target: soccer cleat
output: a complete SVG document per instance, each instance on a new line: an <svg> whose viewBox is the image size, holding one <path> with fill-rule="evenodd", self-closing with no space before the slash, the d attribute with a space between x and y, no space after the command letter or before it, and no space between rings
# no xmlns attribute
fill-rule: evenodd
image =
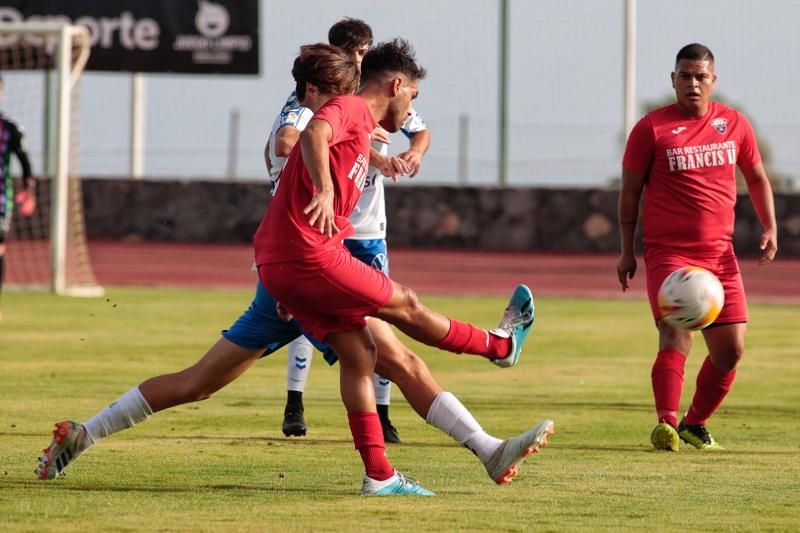
<svg viewBox="0 0 800 533"><path fill-rule="evenodd" d="M507 368L516 365L520 356L522 347L534 322L534 301L533 296L529 288L522 284L517 286L505 310L504 315L497 328L490 330L491 333L504 338L511 338L511 351L507 357L491 359L493 363L500 367Z"/></svg>
<svg viewBox="0 0 800 533"><path fill-rule="evenodd" d="M43 454L39 459L39 463L35 471L38 479L43 480L50 480L62 475L66 467L80 455L88 447L84 441L88 435L83 425L72 421L62 421L55 424L56 428L53 432L53 440L48 448L43 450Z"/></svg>
<svg viewBox="0 0 800 533"><path fill-rule="evenodd" d="M678 429L678 434L682 440L698 449L705 450L724 450L724 448L716 442L703 424L689 425L685 424L681 419Z"/></svg>
<svg viewBox="0 0 800 533"><path fill-rule="evenodd" d="M500 485L510 483L518 473L518 465L528 456L539 451L539 449L547 445L549 437L554 433L554 422L550 420L545 420L526 432L503 442L486 463L485 467L491 479Z"/></svg>
<svg viewBox="0 0 800 533"><path fill-rule="evenodd" d="M291 408L288 405L284 413L284 420L282 426L282 431L286 437L293 436L305 436L307 432L307 428L304 418L304 413L303 409Z"/></svg>
<svg viewBox="0 0 800 533"><path fill-rule="evenodd" d="M662 422L655 426L651 433L650 439L655 449L660 450L678 452L680 439L678 433L674 427L670 424Z"/></svg>
<svg viewBox="0 0 800 533"><path fill-rule="evenodd" d="M386 480L382 481L378 481L366 476L364 477L361 492L366 495L409 495L434 496L435 493L422 487L417 481L395 470L393 476Z"/></svg>
<svg viewBox="0 0 800 533"><path fill-rule="evenodd" d="M385 444L386 443L398 444L401 443L397 430L392 424L388 417L386 418L380 418L383 434Z"/></svg>

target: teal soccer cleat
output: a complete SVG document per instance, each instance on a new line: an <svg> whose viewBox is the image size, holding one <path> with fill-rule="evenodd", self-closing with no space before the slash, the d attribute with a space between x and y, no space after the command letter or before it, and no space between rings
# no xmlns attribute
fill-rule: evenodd
<svg viewBox="0 0 800 533"><path fill-rule="evenodd" d="M362 485L362 493L366 495L407 495L434 496L435 493L424 488L414 479L406 476L395 469L395 474L389 479L382 481L378 481L365 476Z"/></svg>
<svg viewBox="0 0 800 533"><path fill-rule="evenodd" d="M502 337L511 339L511 352L505 357L490 360L498 366L505 368L514 366L518 363L523 345L534 323L534 299L530 289L523 284L517 286L505 310L504 315L497 328L492 329L490 333Z"/></svg>

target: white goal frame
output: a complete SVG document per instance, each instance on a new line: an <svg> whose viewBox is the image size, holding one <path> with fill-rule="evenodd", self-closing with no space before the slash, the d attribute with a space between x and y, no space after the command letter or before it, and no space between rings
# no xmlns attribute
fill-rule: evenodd
<svg viewBox="0 0 800 533"><path fill-rule="evenodd" d="M62 23L19 22L11 24L0 24L0 35L19 35L23 38L44 39L45 49L55 57L55 69L57 77L55 144L55 164L52 188L51 245L51 290L57 294L75 296L102 296L104 292L103 288L97 285L68 287L66 280L68 206L70 157L71 113L71 103L72 93L88 60L90 52L90 36L86 27ZM76 36L80 37L83 44L75 61L72 56L73 42Z"/></svg>

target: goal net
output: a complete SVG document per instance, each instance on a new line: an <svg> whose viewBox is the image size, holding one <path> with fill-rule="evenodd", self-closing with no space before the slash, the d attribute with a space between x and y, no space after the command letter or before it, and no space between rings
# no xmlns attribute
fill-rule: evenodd
<svg viewBox="0 0 800 533"><path fill-rule="evenodd" d="M81 184L78 167L79 151L79 81L90 52L90 39L87 29L77 26L29 23L0 24L0 72L3 78L4 96L0 108L6 118L14 121L25 133L25 145L37 183L35 190L37 207L31 216L23 216L17 208L13 209L10 227L5 236L6 256L6 287L13 290L49 290L59 294L79 296L101 296L104 290L95 282L86 240ZM16 195L22 188L20 165L12 153L10 165L6 165ZM14 199L6 189L6 204Z"/></svg>

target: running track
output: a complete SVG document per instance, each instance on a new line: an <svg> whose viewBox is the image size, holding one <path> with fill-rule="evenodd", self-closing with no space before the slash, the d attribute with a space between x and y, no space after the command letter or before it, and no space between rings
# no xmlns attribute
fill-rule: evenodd
<svg viewBox="0 0 800 533"><path fill-rule="evenodd" d="M601 254L576 254L572 255L545 253L487 252L393 248L390 254L390 265L393 279L423 294L497 295L505 297L516 283L526 283L540 296L611 298L645 298L643 262L627 294L621 293L615 272L617 255ZM135 285L251 289L257 278L250 270L252 251L251 245L219 245L211 244L91 242L90 255L100 285ZM756 260L748 258L740 261L748 297L751 302L800 304L800 260L780 259L767 267L759 267Z"/></svg>

